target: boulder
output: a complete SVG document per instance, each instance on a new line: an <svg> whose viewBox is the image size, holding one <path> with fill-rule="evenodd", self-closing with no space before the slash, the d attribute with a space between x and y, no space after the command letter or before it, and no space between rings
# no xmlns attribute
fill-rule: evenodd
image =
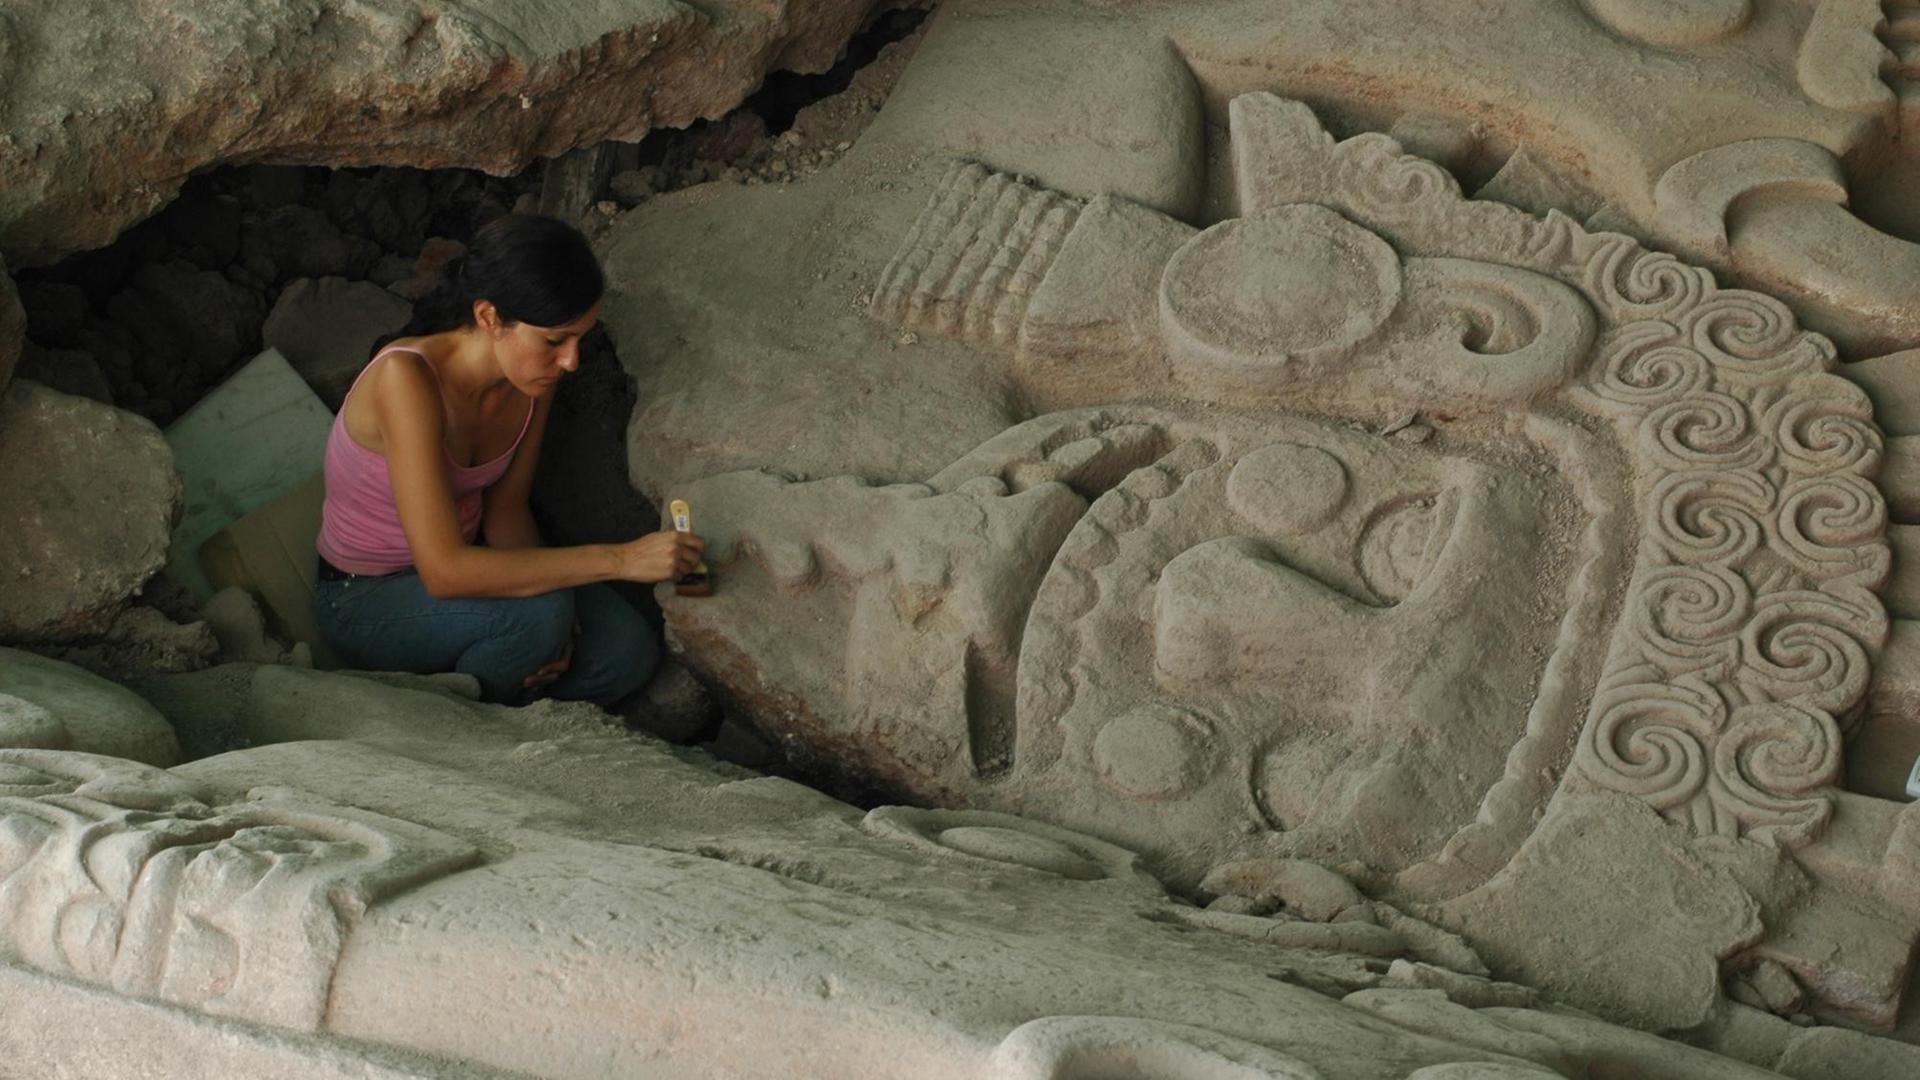
<svg viewBox="0 0 1920 1080"><path fill-rule="evenodd" d="M158 710L127 689L75 666L24 651L0 647L0 747L72 750L130 759L163 768L178 764L181 752L173 728Z"/></svg>
<svg viewBox="0 0 1920 1080"><path fill-rule="evenodd" d="M377 257L377 248L368 240L346 235L322 209L304 205L287 205L249 216L243 225L239 261L246 270L263 281L272 282L304 277L325 277L365 271Z"/></svg>
<svg viewBox="0 0 1920 1080"><path fill-rule="evenodd" d="M369 358L373 342L404 327L412 316L412 305L399 295L370 282L330 277L294 280L280 295L266 321L262 337L267 348L277 350L331 409L338 410L350 385Z"/></svg>
<svg viewBox="0 0 1920 1080"><path fill-rule="evenodd" d="M181 504L182 489L166 442L155 425L128 412L20 380L0 395L0 504L10 525L0 531L0 642L19 643L65 641L105 631L132 595L165 564L169 531Z"/></svg>
<svg viewBox="0 0 1920 1080"><path fill-rule="evenodd" d="M101 246L173 198L185 176L226 161L275 161L330 165L465 166L500 174L516 172L537 158L612 139L636 140L655 127L680 127L733 110L772 70L823 71L832 65L851 36L891 0L727 0L692 5L672 0L591 0L559 10L498 0L478 0L453 7L408 0L387 4L311 3L234 6L205 0L131 8L109 0L76 2L0 14L0 54L6 57L6 134L0 145L0 250L19 264L38 266L73 251Z"/></svg>
<svg viewBox="0 0 1920 1080"><path fill-rule="evenodd" d="M83 350L54 348L44 348L28 340L21 355L15 372L19 377L32 380L57 391L113 405L112 389L101 366L93 355Z"/></svg>
<svg viewBox="0 0 1920 1080"><path fill-rule="evenodd" d="M108 301L108 314L131 333L144 353L144 361L161 363L178 370L154 373L173 375L165 381L149 379L149 384L187 385L222 372L253 350L264 309L260 297L215 272L199 269L187 262L172 261L143 266L134 274L131 286Z"/></svg>

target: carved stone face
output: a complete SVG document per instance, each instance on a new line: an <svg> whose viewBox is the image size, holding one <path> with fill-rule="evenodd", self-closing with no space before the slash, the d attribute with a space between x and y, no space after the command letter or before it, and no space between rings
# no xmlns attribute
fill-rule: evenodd
<svg viewBox="0 0 1920 1080"><path fill-rule="evenodd" d="M702 657L720 657L730 688L749 670L760 695L750 704L801 757L914 796L1009 808L1101 833L1189 874L1247 850L1297 852L1395 870L1433 855L1472 815L1526 727L1580 552L1577 505L1548 449L1512 439L1498 448L1412 426L1393 436L1305 418L1116 409L1055 414L1013 429L926 484L873 488L843 479L793 485L764 474L732 474L693 485L727 584L716 597L669 605L675 632Z"/></svg>

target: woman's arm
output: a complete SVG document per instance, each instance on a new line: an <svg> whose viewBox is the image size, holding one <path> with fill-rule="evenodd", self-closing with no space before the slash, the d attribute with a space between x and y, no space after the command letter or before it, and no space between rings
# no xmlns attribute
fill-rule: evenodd
<svg viewBox="0 0 1920 1080"><path fill-rule="evenodd" d="M485 492L482 531L488 547L498 550L534 548L544 546L530 507L530 496L539 458L555 395L550 393L535 401L525 435L506 474Z"/></svg>
<svg viewBox="0 0 1920 1080"><path fill-rule="evenodd" d="M390 480L400 520L424 587L435 598L529 596L603 580L660 581L674 578L697 564L702 543L670 532L656 533L622 544L500 550L467 545L463 537L444 462L444 418L436 384L422 359L398 352L388 358L377 375L373 409L382 433Z"/></svg>

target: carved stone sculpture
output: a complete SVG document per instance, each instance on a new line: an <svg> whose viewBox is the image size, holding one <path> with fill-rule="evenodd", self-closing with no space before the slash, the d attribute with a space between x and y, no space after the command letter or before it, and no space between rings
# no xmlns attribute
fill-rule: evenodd
<svg viewBox="0 0 1920 1080"><path fill-rule="evenodd" d="M1333 140L1303 105L1256 93L1231 104L1237 216L1202 230L1115 196L1074 199L968 163L949 170L878 280L870 312L910 332L958 338L1001 353L1008 382L1046 414L1009 429L920 484L794 483L764 472L727 475L681 488L701 510L726 587L715 599L667 601L670 625L691 659L809 764L912 797L1033 814L1129 845L1178 881L1248 856L1308 857L1341 864L1388 894L1446 906L1461 929L1497 934L1483 914L1528 891L1501 870L1582 813L1614 813L1582 792L1635 798L1698 843L1731 843L1743 862L1792 864L1834 817L1844 744L1886 639L1887 503L1873 484L1885 445L1864 391L1832 373L1835 350L1768 296L1720 288L1709 273L1619 236L1462 197L1452 177L1379 135ZM1731 888L1682 996L1666 999L1632 974L1587 972L1583 1004L1628 1012L1659 999L1645 1023L1698 1023L1719 982L1714 963L1782 962L1838 1015L1888 1025L1902 996L1912 916L1857 886L1882 853L1840 870L1821 857L1812 871L1838 907L1871 906L1879 945L1846 953L1763 935L1742 910L1787 903L1794 890ZM1515 948L1511 963L1541 970L1570 957L1541 942ZM1656 856L1654 848L1584 851L1590 866ZM1892 827L1894 805L1859 799L1853 811ZM1623 890L1622 909L1658 901Z"/></svg>
<svg viewBox="0 0 1920 1080"><path fill-rule="evenodd" d="M1364 902L1333 924L1195 908L1172 900L1135 854L1084 834L1010 815L885 807L866 813L789 782L693 762L616 730L580 705L511 710L332 674L245 668L172 680L175 706L237 725L256 746L163 771L83 754L0 751L0 1042L12 1064L37 1074L92 1061L103 1074L128 1071L136 1031L140 1067L225 1068L237 1075L447 1076L447 1065L558 1077L739 1075L1025 1079L1080 1074L1196 1080L1384 1080L1471 1075L1532 1077L1601 1066L1663 1080L1702 1075L1754 1080L1768 1074L1675 1042L1542 1011L1528 990L1407 957L1477 964L1460 941L1385 904ZM114 1034L72 1047L75 1024Z"/></svg>

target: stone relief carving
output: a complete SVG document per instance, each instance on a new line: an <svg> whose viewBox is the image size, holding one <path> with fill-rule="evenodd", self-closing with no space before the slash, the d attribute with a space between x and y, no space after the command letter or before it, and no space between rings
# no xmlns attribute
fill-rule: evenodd
<svg viewBox="0 0 1920 1080"><path fill-rule="evenodd" d="M335 963L352 925L379 897L469 865L478 855L469 845L431 829L284 791L262 790L243 802L219 802L201 786L132 762L73 752L0 749L0 952L44 972L221 1015L314 1031L321 1027Z"/></svg>
<svg viewBox="0 0 1920 1080"><path fill-rule="evenodd" d="M1708 272L1565 218L1464 199L1452 176L1376 134L1336 142L1302 105L1251 93L1229 106L1240 216L1202 230L1114 197L1072 198L964 161L947 172L879 280L869 311L880 320L997 349L1013 386L1049 414L1010 430L921 484L884 487L738 473L693 485L723 553L738 552L732 599L668 604L670 624L728 687L751 671L750 704L798 754L918 796L1030 813L1136 846L1179 880L1233 856L1300 855L1367 866L1376 887L1437 901L1483 885L1524 844L1555 792L1612 791L1639 799L1693 834L1791 848L1816 842L1832 813L1844 739L1886 636L1887 504L1873 484L1883 446L1864 392L1833 374L1834 349L1771 297L1719 287ZM817 653L784 669L750 628L761 574L830 628ZM918 696L879 673L909 671Z"/></svg>

